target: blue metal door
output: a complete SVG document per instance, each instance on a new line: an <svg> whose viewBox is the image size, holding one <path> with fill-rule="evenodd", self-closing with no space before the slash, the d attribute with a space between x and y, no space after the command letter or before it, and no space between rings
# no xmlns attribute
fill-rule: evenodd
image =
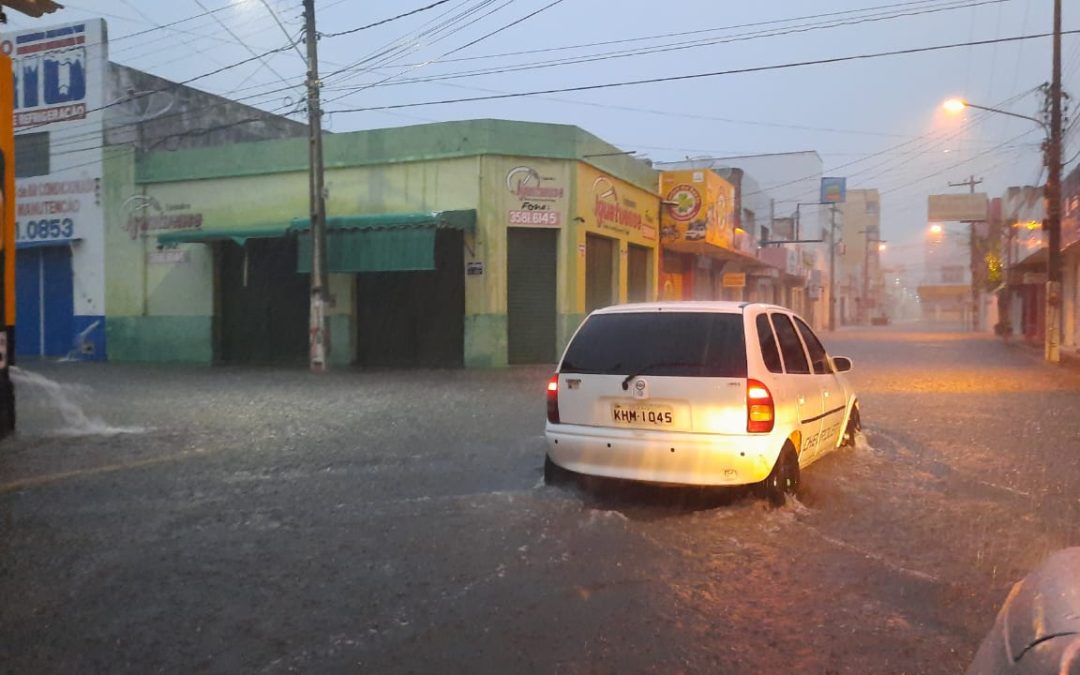
<svg viewBox="0 0 1080 675"><path fill-rule="evenodd" d="M71 249L65 245L48 247L20 249L17 255L17 273L16 288L17 296L16 347L18 355L65 357L72 349L74 334L73 299L73 274L71 262Z"/></svg>

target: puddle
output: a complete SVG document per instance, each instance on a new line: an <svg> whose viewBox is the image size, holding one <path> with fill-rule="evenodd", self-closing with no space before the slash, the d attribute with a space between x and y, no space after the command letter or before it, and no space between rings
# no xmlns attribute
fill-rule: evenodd
<svg viewBox="0 0 1080 675"><path fill-rule="evenodd" d="M57 413L60 424L54 428L44 430L44 435L61 436L111 435L143 433L147 430L142 427L120 427L112 426L99 417L88 415L74 397L83 387L61 383L36 373L12 366L10 370L11 376L20 397L30 390L37 393L46 406Z"/></svg>

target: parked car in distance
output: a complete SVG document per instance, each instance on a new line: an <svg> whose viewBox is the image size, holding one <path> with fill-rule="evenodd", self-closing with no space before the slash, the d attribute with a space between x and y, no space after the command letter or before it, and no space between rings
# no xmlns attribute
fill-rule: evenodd
<svg viewBox="0 0 1080 675"><path fill-rule="evenodd" d="M800 471L830 451L845 444L852 445L861 423L856 395L844 374L852 368L850 358L829 356L820 340L802 319L783 307L745 302L664 302L613 306L591 313L573 336L547 388L545 479L551 482L581 474L673 485L726 486L757 484L771 501L778 504L799 490Z"/></svg>

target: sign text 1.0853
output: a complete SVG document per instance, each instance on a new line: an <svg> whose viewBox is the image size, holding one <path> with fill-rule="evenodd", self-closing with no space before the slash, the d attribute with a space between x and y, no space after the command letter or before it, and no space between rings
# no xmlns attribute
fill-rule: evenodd
<svg viewBox="0 0 1080 675"><path fill-rule="evenodd" d="M70 218L32 220L25 223L21 221L16 221L16 241L35 241L59 239L71 239L74 235L74 221Z"/></svg>

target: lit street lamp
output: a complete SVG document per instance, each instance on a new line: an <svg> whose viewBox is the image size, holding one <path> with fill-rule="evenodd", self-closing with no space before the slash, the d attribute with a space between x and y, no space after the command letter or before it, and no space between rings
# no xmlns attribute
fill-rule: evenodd
<svg viewBox="0 0 1080 675"><path fill-rule="evenodd" d="M1037 118L1016 113L971 103L963 99L957 98L952 98L947 100L943 104L943 108L948 112L952 114L958 114L967 108L971 108L1014 117L1034 122L1048 131L1049 127L1044 121Z"/></svg>

